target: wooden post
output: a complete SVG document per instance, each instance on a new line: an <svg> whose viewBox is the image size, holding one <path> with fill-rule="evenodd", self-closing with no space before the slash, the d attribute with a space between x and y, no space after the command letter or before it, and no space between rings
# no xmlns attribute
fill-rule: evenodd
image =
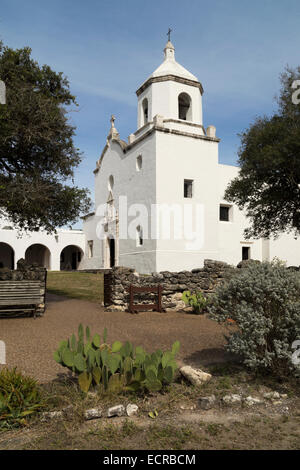
<svg viewBox="0 0 300 470"><path fill-rule="evenodd" d="M129 310L131 313L135 313L133 311L133 297L134 299L133 287L134 286L130 285L129 292L130 296L129 303Z"/></svg>
<svg viewBox="0 0 300 470"><path fill-rule="evenodd" d="M158 312L162 312L162 287L160 284L158 287Z"/></svg>

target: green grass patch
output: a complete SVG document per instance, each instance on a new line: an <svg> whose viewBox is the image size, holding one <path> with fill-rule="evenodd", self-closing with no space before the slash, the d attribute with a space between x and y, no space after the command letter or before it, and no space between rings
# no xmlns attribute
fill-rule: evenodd
<svg viewBox="0 0 300 470"><path fill-rule="evenodd" d="M183 425L184 426L167 425L154 425L150 427L147 431L145 436L148 448L153 449L168 449L181 450L191 441L197 440L197 437L189 426Z"/></svg>
<svg viewBox="0 0 300 470"><path fill-rule="evenodd" d="M47 292L54 294L66 296L66 297L79 299L92 301L100 304L103 300L104 283L103 285L103 274L100 273L71 272L57 271L49 271L47 277Z"/></svg>

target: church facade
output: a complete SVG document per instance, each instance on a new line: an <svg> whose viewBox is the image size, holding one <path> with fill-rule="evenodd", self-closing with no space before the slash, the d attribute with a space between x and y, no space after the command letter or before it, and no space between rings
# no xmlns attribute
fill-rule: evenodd
<svg viewBox="0 0 300 470"><path fill-rule="evenodd" d="M219 164L218 150L220 141L217 136L215 127L211 125L204 127L202 112L203 87L199 80L176 61L174 46L169 40L164 49L164 62L153 72L137 90L137 130L129 136L127 142L121 139L112 116L110 129L104 148L94 171L95 195L95 211L83 218L83 231L59 231L53 235L37 232L20 237L16 231L3 222L0 229L0 262L2 266L12 267L20 257L25 258L29 262L37 262L52 270L67 269L95 269L110 268L116 265L131 267L142 273L189 270L203 266L204 259L220 260L235 265L243 259L271 260L276 256L291 265L300 265L300 243L291 235L283 234L278 240L245 240L243 233L249 222L241 210L224 200L224 193L228 184L238 173L238 167Z"/></svg>
<svg viewBox="0 0 300 470"><path fill-rule="evenodd" d="M271 260L276 256L291 265L300 264L299 242L289 235L283 235L278 241L264 240L246 240L243 234L248 222L243 212L223 199L226 186L238 173L238 167L219 164L218 157L219 140L214 126L203 127L202 102L203 88L199 80L176 61L174 45L168 40L164 50L164 61L137 90L137 130L129 136L127 142L121 140L112 116L110 133L95 170L95 212L84 219L84 231L86 238L86 254L83 266L90 268L102 267L107 268L117 265L132 267L142 273L188 270L203 266L203 261L207 258L224 261L235 265L243 259Z"/></svg>

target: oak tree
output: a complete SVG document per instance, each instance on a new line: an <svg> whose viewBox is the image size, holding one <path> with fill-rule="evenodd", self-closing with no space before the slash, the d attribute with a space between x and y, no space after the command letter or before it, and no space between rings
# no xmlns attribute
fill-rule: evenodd
<svg viewBox="0 0 300 470"><path fill-rule="evenodd" d="M232 202L245 211L250 220L250 225L245 232L245 236L255 238L276 236L283 232L294 232L297 236L300 231L300 101L300 93L296 86L300 89L300 67L295 69L287 68L281 76L281 87L278 99L278 111L271 116L258 117L253 124L240 135L241 141L239 152L239 160L240 170L238 175L228 186L225 193L225 199Z"/></svg>
<svg viewBox="0 0 300 470"><path fill-rule="evenodd" d="M74 223L82 213L86 213L91 205L87 190L78 187L73 184L74 171L81 161L81 154L74 144L75 127L69 123L68 115L71 105L77 106L76 99L70 92L68 80L61 72L57 73L47 65L40 66L31 56L31 49L27 47L15 50L0 43L0 79L6 84L6 105L0 105L0 214L9 218L19 228L33 230L44 229L48 232L53 232L56 227Z"/></svg>

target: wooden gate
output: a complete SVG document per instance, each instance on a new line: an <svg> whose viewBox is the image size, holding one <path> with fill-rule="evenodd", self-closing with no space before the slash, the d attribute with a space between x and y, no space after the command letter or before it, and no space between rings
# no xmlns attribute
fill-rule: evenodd
<svg viewBox="0 0 300 470"><path fill-rule="evenodd" d="M133 313L137 313L138 311L155 310L153 311L163 312L162 303L162 287L161 285L150 287L143 287L130 285L129 290L129 312ZM157 294L157 302L150 304L134 304L134 294L138 293L153 293Z"/></svg>

